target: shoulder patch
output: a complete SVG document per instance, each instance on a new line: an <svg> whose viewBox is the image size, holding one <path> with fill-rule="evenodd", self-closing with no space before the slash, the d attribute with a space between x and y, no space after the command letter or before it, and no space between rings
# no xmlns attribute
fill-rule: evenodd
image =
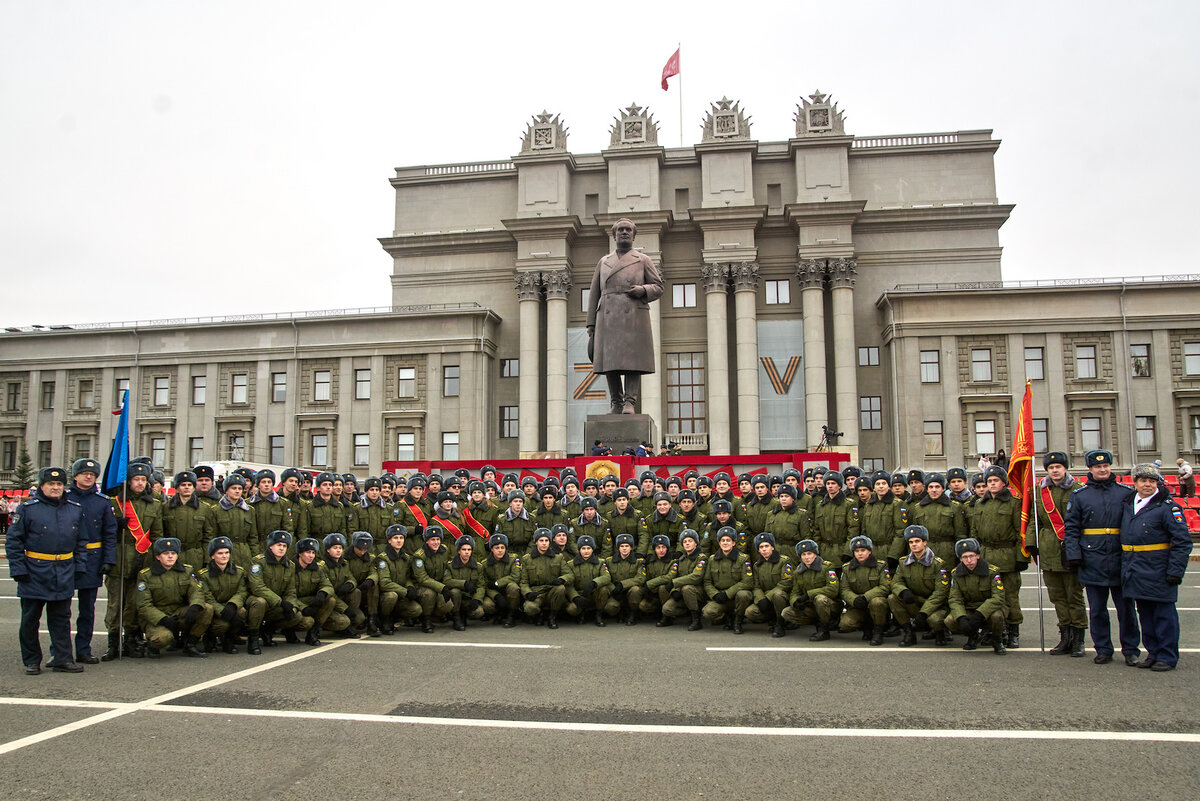
<svg viewBox="0 0 1200 801"><path fill-rule="evenodd" d="M136 589L139 591L145 591L147 587L146 583L143 581L137 583Z"/></svg>
<svg viewBox="0 0 1200 801"><path fill-rule="evenodd" d="M251 566L251 572L255 574L260 573L261 569L261 565L256 563Z"/></svg>
<svg viewBox="0 0 1200 801"><path fill-rule="evenodd" d="M997 574L998 575L994 575L993 580L996 587L1000 589L1004 589L1004 585L1003 585L1001 576Z"/></svg>
<svg viewBox="0 0 1200 801"><path fill-rule="evenodd" d="M697 563L697 569L700 568L704 567L706 563L704 559L700 559Z"/></svg>
<svg viewBox="0 0 1200 801"><path fill-rule="evenodd" d="M520 557L518 557L520 556L514 557L513 561L515 566L520 566L521 564Z"/></svg>
<svg viewBox="0 0 1200 801"><path fill-rule="evenodd" d="M1172 515L1175 520L1180 523L1186 525L1184 517L1181 509L1177 506L1172 509Z"/></svg>
<svg viewBox="0 0 1200 801"><path fill-rule="evenodd" d="M423 560L419 558L415 560L415 566L421 568L425 567L424 566Z"/></svg>
<svg viewBox="0 0 1200 801"><path fill-rule="evenodd" d="M379 563L379 567L382 571L382 569L386 569L387 567L386 561L382 560L381 559Z"/></svg>

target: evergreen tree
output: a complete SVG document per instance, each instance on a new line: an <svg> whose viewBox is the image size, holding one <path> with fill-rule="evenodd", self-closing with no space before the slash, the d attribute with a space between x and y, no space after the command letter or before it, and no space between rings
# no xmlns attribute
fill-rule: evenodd
<svg viewBox="0 0 1200 801"><path fill-rule="evenodd" d="M35 479L35 472L29 455L24 443L22 441L17 463L13 472L13 476L11 484L11 489L22 490L30 489Z"/></svg>

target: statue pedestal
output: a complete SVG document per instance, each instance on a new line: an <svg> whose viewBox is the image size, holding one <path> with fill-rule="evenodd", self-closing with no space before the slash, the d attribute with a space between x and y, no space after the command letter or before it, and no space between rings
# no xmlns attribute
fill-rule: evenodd
<svg viewBox="0 0 1200 801"><path fill-rule="evenodd" d="M602 414L587 416L584 426L584 454L590 454L594 441L599 440L611 449L614 456L620 455L628 448L636 449L642 442L657 443L656 432L653 420L648 414Z"/></svg>

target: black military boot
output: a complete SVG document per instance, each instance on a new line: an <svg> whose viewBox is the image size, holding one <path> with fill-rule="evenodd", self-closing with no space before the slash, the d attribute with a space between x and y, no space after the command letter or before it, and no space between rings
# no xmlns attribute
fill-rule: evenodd
<svg viewBox="0 0 1200 801"><path fill-rule="evenodd" d="M227 636L227 637L217 640L220 646L222 651L227 654L235 654L239 653L239 647L234 642L232 637Z"/></svg>
<svg viewBox="0 0 1200 801"><path fill-rule="evenodd" d="M810 636L809 641L814 642L826 641L831 639L829 625L819 624L815 628L814 633Z"/></svg>
<svg viewBox="0 0 1200 801"><path fill-rule="evenodd" d="M384 635L393 635L396 630L395 624L390 615L386 616L380 616L379 623L380 632Z"/></svg>
<svg viewBox="0 0 1200 801"><path fill-rule="evenodd" d="M885 627L881 625L875 625L871 627L871 637L868 643L869 646L879 646L883 644L884 638Z"/></svg>
<svg viewBox="0 0 1200 801"><path fill-rule="evenodd" d="M604 614L602 610L598 609L595 611L595 615L594 622L597 627L605 627L606 625L604 618Z"/></svg>
<svg viewBox="0 0 1200 801"><path fill-rule="evenodd" d="M992 645L993 641L994 635L990 628L981 632L979 639L977 644L986 647Z"/></svg>
<svg viewBox="0 0 1200 801"><path fill-rule="evenodd" d="M916 638L915 631L910 623L903 626L902 631L901 638L898 644L899 647L912 647L916 642Z"/></svg>
<svg viewBox="0 0 1200 801"><path fill-rule="evenodd" d="M121 643L121 635L109 632L108 637L108 642L107 649L100 658L102 662L107 662L115 660L120 657Z"/></svg>
<svg viewBox="0 0 1200 801"><path fill-rule="evenodd" d="M1070 657L1083 657L1085 654L1084 650L1085 646L1084 638L1086 629L1079 627L1071 627L1073 633L1073 637L1070 644Z"/></svg>
<svg viewBox="0 0 1200 801"><path fill-rule="evenodd" d="M368 617L366 625L366 633L372 637L377 637L381 636L381 632L377 622L376 616L372 615Z"/></svg>
<svg viewBox="0 0 1200 801"><path fill-rule="evenodd" d="M206 658L208 654L198 648L199 642L199 638L194 635L188 635L183 639L182 652L184 656L195 658Z"/></svg>
<svg viewBox="0 0 1200 801"><path fill-rule="evenodd" d="M429 615L421 615L420 620L421 629L423 633L432 633L434 629L430 619Z"/></svg>
<svg viewBox="0 0 1200 801"><path fill-rule="evenodd" d="M689 610L690 620L688 631L698 631L702 629L702 620L699 611L693 611Z"/></svg>
<svg viewBox="0 0 1200 801"><path fill-rule="evenodd" d="M503 628L511 628L515 627L515 611L510 607L505 613L503 623Z"/></svg>
<svg viewBox="0 0 1200 801"><path fill-rule="evenodd" d="M942 647L950 645L952 641L950 633L943 628L938 630L935 634L935 638L934 642L935 646Z"/></svg>
<svg viewBox="0 0 1200 801"><path fill-rule="evenodd" d="M993 650L995 655L1003 655L1007 654L1007 649L1003 642L1002 638L998 639L995 639L993 643Z"/></svg>
<svg viewBox="0 0 1200 801"><path fill-rule="evenodd" d="M1016 649L1020 648L1020 639L1019 624L1009 624L1007 628L1007 641L1005 644L1007 648Z"/></svg>
<svg viewBox="0 0 1200 801"><path fill-rule="evenodd" d="M271 623L264 622L261 627L260 632L260 646L266 648L275 647L276 645L272 639L276 632L275 625Z"/></svg>
<svg viewBox="0 0 1200 801"><path fill-rule="evenodd" d="M771 633L771 638L781 638L785 636L785 632L782 619L777 615L772 624Z"/></svg>
<svg viewBox="0 0 1200 801"><path fill-rule="evenodd" d="M893 619L890 619L883 633L883 637L891 637L903 634L903 627L898 622Z"/></svg>
<svg viewBox="0 0 1200 801"><path fill-rule="evenodd" d="M206 632L202 639L203 652L206 654L217 652L217 645L215 635L210 632Z"/></svg>
<svg viewBox="0 0 1200 801"><path fill-rule="evenodd" d="M665 627L673 625L675 618L665 615L660 615L659 620L655 623L656 627Z"/></svg>
<svg viewBox="0 0 1200 801"><path fill-rule="evenodd" d="M628 612L624 621L624 626L635 626L638 622L638 611L636 607L631 607Z"/></svg>
<svg viewBox="0 0 1200 801"><path fill-rule="evenodd" d="M319 637L320 633L320 627L314 624L314 625L306 634L304 642L310 646L320 646L322 643Z"/></svg>
<svg viewBox="0 0 1200 801"><path fill-rule="evenodd" d="M980 644L981 638L981 634L978 629L974 629L969 633L967 635L967 640L961 649L966 650L975 650Z"/></svg>
<svg viewBox="0 0 1200 801"><path fill-rule="evenodd" d="M743 617L735 614L732 626L732 630L735 635L741 635L743 632Z"/></svg>
<svg viewBox="0 0 1200 801"><path fill-rule="evenodd" d="M287 628L284 633L286 643L293 644L298 644L300 641L295 629L296 628Z"/></svg>
<svg viewBox="0 0 1200 801"><path fill-rule="evenodd" d="M460 611L453 616L452 626L455 631L466 631L466 626L464 614Z"/></svg>
<svg viewBox="0 0 1200 801"><path fill-rule="evenodd" d="M1063 655L1070 652L1074 634L1072 627L1063 626L1059 626L1060 638L1059 643L1049 650L1049 655Z"/></svg>
<svg viewBox="0 0 1200 801"><path fill-rule="evenodd" d="M261 655L262 653L260 642L260 635L256 632L252 632L247 635L248 640L247 649L247 655Z"/></svg>
<svg viewBox="0 0 1200 801"><path fill-rule="evenodd" d="M733 615L729 613L726 613L723 619L724 623L723 628L727 631L733 630L733 620L732 622Z"/></svg>
<svg viewBox="0 0 1200 801"><path fill-rule="evenodd" d="M147 656L148 647L140 643L136 633L126 633L123 647L125 655L135 658L143 658Z"/></svg>
<svg viewBox="0 0 1200 801"><path fill-rule="evenodd" d="M559 627L557 621L557 613L553 611L548 611L546 615L546 625L548 629L557 630Z"/></svg>

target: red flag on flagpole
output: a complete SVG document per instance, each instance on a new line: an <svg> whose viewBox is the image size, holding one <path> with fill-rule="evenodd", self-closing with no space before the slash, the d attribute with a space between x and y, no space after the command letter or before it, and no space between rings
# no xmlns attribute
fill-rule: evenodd
<svg viewBox="0 0 1200 801"><path fill-rule="evenodd" d="M1025 549L1026 531L1030 518L1033 495L1033 466L1034 446L1032 424L1032 396L1031 381L1027 380L1025 392L1016 426L1008 473L1009 488L1013 495L1022 499L1021 532L1021 543L1022 553L1028 558L1028 553Z"/></svg>
<svg viewBox="0 0 1200 801"><path fill-rule="evenodd" d="M661 85L664 91L668 91L668 78L680 74L680 48L676 50L663 67Z"/></svg>

